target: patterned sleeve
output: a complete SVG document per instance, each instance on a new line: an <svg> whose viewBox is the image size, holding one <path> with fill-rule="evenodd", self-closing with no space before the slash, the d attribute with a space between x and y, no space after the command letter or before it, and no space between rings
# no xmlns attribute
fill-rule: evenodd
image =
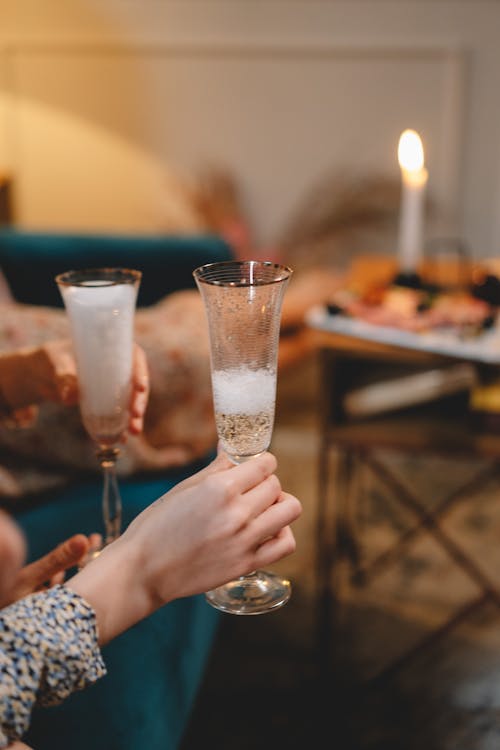
<svg viewBox="0 0 500 750"><path fill-rule="evenodd" d="M57 704L74 692L94 682L107 672L98 646L97 627L94 610L78 595L61 584L46 592L31 595L22 599L0 611L0 749L5 747L14 740L21 738L28 728L32 710L35 704L45 706Z"/></svg>

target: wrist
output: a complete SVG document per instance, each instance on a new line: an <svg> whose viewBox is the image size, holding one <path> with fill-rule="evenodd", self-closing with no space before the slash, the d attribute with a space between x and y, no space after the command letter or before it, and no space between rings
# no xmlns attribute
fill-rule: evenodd
<svg viewBox="0 0 500 750"><path fill-rule="evenodd" d="M153 612L158 606L145 582L143 572L145 568L142 556L135 545L130 543L126 537L121 537L103 549L99 556L68 581L66 585L81 596L94 610L96 617L99 645L102 646Z"/></svg>

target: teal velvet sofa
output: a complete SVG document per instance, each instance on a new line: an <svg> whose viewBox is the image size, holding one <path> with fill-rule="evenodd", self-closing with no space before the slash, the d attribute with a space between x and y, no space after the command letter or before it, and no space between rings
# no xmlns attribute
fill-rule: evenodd
<svg viewBox="0 0 500 750"><path fill-rule="evenodd" d="M118 638L103 650L109 674L89 689L73 695L62 706L36 710L25 741L37 750L176 750L184 733L216 632L219 615L201 595L182 599L169 604ZM232 258L231 248L216 236L127 236L84 234L30 233L7 229L0 231L0 265L16 299L24 303L63 306L53 276L65 270L87 267L116 266L136 268L144 272L137 305L149 306L168 293L193 286L192 271L199 264ZM100 480L76 478L74 484L62 490L31 498L27 508L16 516L27 537L30 559L35 559L75 532L94 532L101 490ZM211 453L200 463L160 474L146 474L121 480L125 526L148 504L213 457Z"/></svg>

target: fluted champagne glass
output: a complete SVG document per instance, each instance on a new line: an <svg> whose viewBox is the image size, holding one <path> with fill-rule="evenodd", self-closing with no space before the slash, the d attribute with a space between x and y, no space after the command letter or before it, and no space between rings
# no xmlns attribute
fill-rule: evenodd
<svg viewBox="0 0 500 750"><path fill-rule="evenodd" d="M193 274L204 303L208 326L211 358L211 375L215 417L218 436L223 448L234 463L239 464L266 451L270 444L274 425L279 337L282 300L293 270L273 262L248 260L211 263L195 269ZM278 608L289 600L291 593L291 582L278 575L267 571L257 570L206 593L206 598L214 607L225 612L243 615L261 614Z"/></svg>
<svg viewBox="0 0 500 750"><path fill-rule="evenodd" d="M58 275L55 279L60 291L69 320L77 370L82 421L88 433L96 445L97 458L103 473L102 509L104 529L104 544L109 544L120 536L122 522L122 505L116 472L116 464L120 451L119 446L128 424L132 382L132 365L134 338L134 318L137 296L142 273L136 270L117 268L99 268L70 271ZM91 557L97 555L100 550L92 550Z"/></svg>

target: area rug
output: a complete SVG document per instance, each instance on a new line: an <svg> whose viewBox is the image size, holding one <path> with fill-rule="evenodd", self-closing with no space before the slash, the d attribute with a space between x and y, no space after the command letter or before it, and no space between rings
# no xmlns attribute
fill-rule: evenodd
<svg viewBox="0 0 500 750"><path fill-rule="evenodd" d="M294 526L298 551L275 568L293 580L293 597L285 607L269 615L248 618L223 615L218 638L182 749L216 747L220 750L255 748L334 748L338 750L497 750L500 746L500 609L493 595L479 603L480 587L453 559L434 536L423 529L412 535L399 556L366 583L356 578L347 559L339 564L334 582L336 608L330 631L331 658L328 665L318 649L316 571L316 527L318 430L314 413L296 382L281 402L272 447L279 460L279 473L283 486L300 497L305 510ZM493 587L500 586L500 481L492 478L466 497L450 504L440 522L447 537L470 558ZM416 521L369 468L364 468L359 477L360 495L354 512L361 561L367 565L415 526ZM461 484L485 467L480 462L404 456L385 451L378 456L432 512ZM416 646L473 602L478 604L443 636L414 652Z"/></svg>

